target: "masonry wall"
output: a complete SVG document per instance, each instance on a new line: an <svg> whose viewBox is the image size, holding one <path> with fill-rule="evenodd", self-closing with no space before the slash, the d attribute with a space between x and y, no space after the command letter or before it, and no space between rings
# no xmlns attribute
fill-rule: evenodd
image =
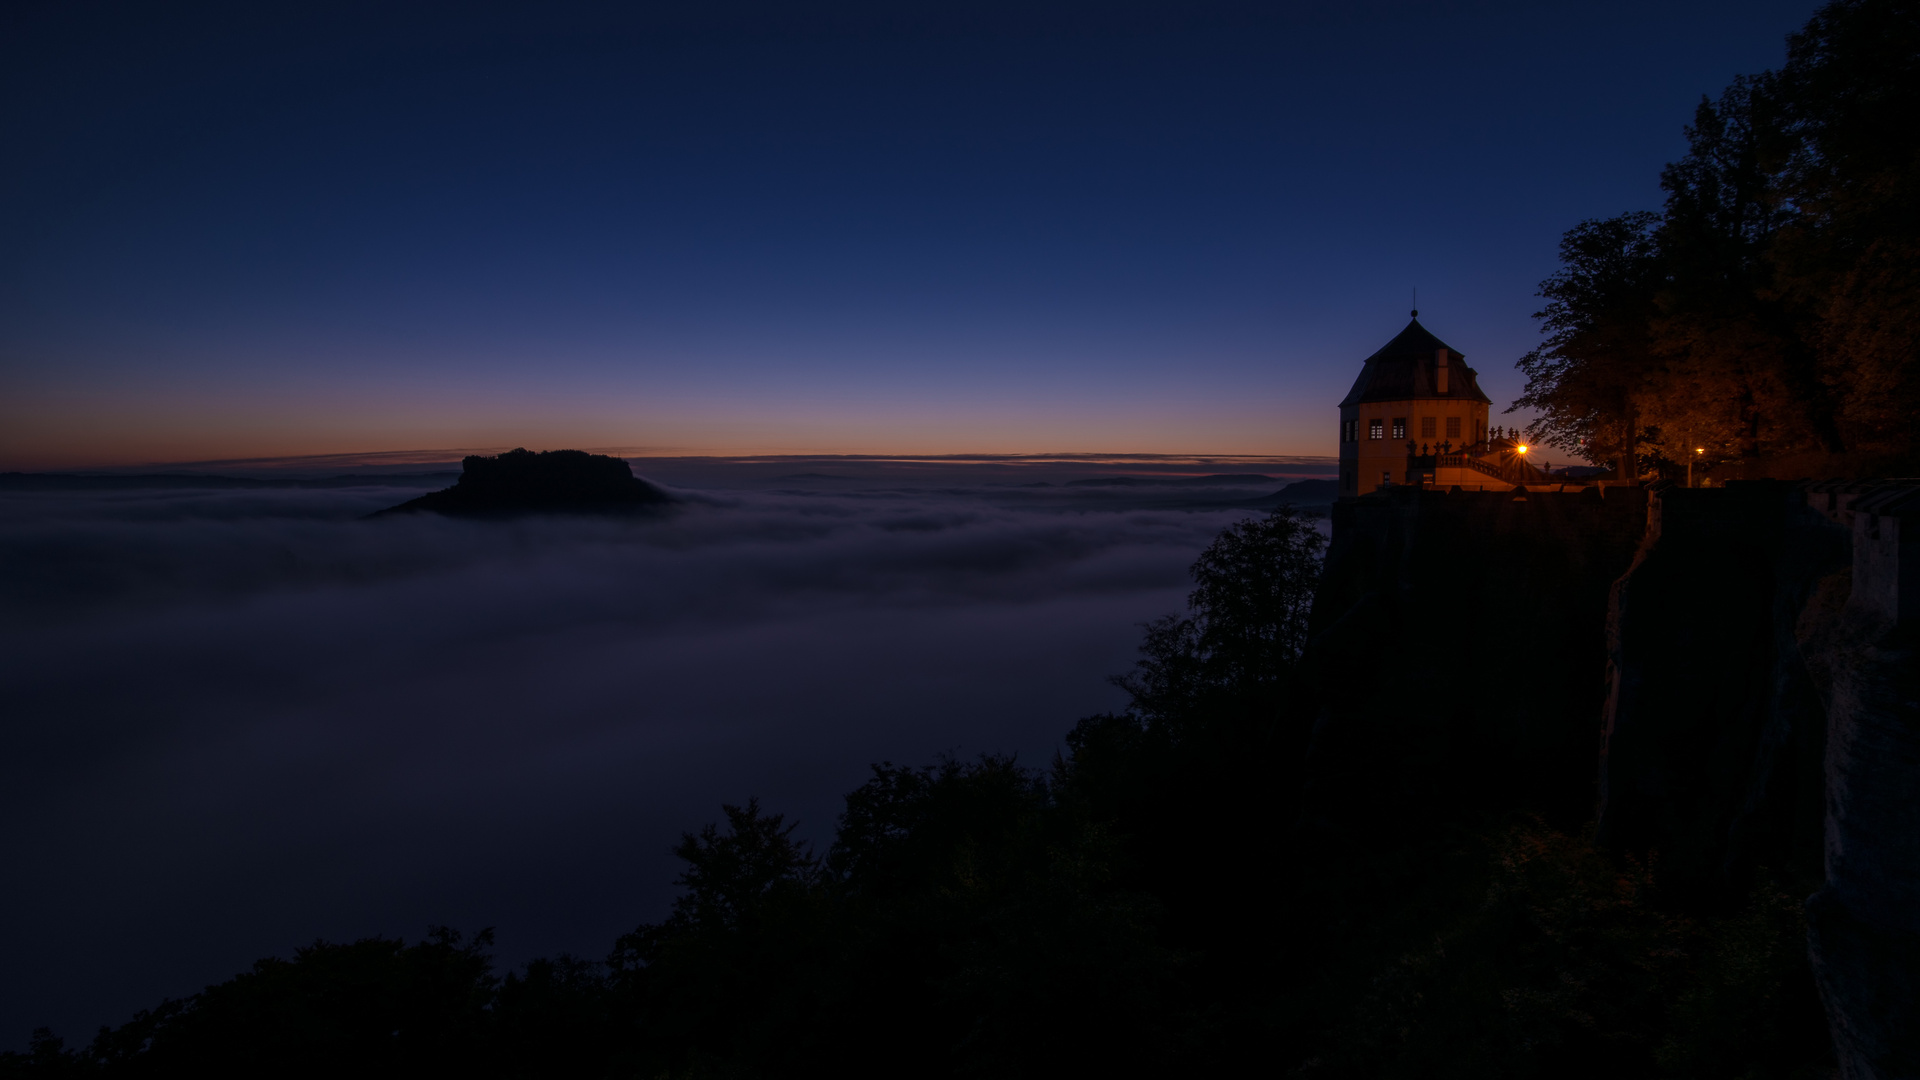
<svg viewBox="0 0 1920 1080"><path fill-rule="evenodd" d="M1527 806L1573 828L1590 818L1594 801L1600 711L1605 691L1605 622L1609 587L1630 563L1646 524L1646 494L1638 488L1559 493L1461 492L1403 489L1335 502L1325 584L1316 599L1306 668L1318 689L1315 728L1306 761L1308 805L1328 829L1361 828L1367 820L1411 812L1439 819L1485 807Z"/></svg>
<svg viewBox="0 0 1920 1080"><path fill-rule="evenodd" d="M1851 542L1845 529L1807 507L1802 489L1788 482L1756 482L1715 489L1666 489L1652 499L1648 533L1632 567L1615 589L1608 623L1610 688L1601 761L1600 839L1634 853L1660 852L1660 881L1672 897L1706 906L1733 902L1745 894L1760 866L1806 893L1820 884L1825 712L1796 635L1802 614L1821 591L1845 586Z"/></svg>
<svg viewBox="0 0 1920 1080"><path fill-rule="evenodd" d="M1845 1079L1920 1075L1920 694L1920 632L1900 588L1920 576L1913 536L1920 484L1894 481L1831 487L1764 481L1707 490L1637 488L1525 494L1399 490L1335 503L1326 582L1316 601L1305 671L1317 689L1299 828L1335 844L1355 832L1470 820L1480 811L1532 810L1571 830L1597 819L1600 841L1620 852L1650 858L1665 901L1704 911L1734 907L1762 876L1808 895L1809 954Z"/></svg>

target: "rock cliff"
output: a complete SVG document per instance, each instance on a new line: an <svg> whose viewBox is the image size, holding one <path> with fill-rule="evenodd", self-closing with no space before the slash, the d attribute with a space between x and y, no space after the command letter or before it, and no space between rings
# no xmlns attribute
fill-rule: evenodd
<svg viewBox="0 0 1920 1080"><path fill-rule="evenodd" d="M574 450L533 452L519 448L493 457L469 456L463 460L463 473L455 485L379 512L385 514L427 511L456 516L510 516L539 513L630 513L658 508L674 501L663 490L633 476L630 465L621 459Z"/></svg>
<svg viewBox="0 0 1920 1080"><path fill-rule="evenodd" d="M1850 541L1844 529L1808 507L1798 485L1763 481L1716 489L1656 490L1649 506L1648 527L1632 567L1613 589L1607 625L1609 692L1604 718L1599 835L1603 844L1639 854L1659 853L1657 871L1663 891L1690 906L1711 908L1738 900L1762 868L1805 893L1820 882L1826 717L1795 632L1810 601L1850 564Z"/></svg>
<svg viewBox="0 0 1920 1080"><path fill-rule="evenodd" d="M1604 632L1609 587L1630 563L1645 525L1645 495L1638 487L1578 492L1445 492L1407 488L1335 503L1325 582L1316 598L1306 665L1319 696L1306 764L1306 806L1333 827L1366 816L1444 821L1466 814L1526 809L1573 828L1592 814L1600 710L1604 689Z"/></svg>
<svg viewBox="0 0 1920 1080"><path fill-rule="evenodd" d="M1827 1011L1841 1073L1849 1080L1920 1076L1920 747L1920 675L1915 669L1914 543L1900 544L1905 505L1920 502L1914 486L1897 482L1822 487L1762 481L1716 489L1656 491L1642 548L1614 591L1609 621L1610 678L1599 835L1616 846L1657 855L1661 886L1683 903L1706 908L1727 903L1762 872L1813 894L1808 901L1809 959Z"/></svg>
<svg viewBox="0 0 1920 1080"><path fill-rule="evenodd" d="M1664 902L1695 912L1726 911L1764 878L1808 895L1809 958L1846 1080L1920 1077L1920 578L1920 482L1814 485L1763 481L1707 490L1629 488L1529 495L1397 490L1334 504L1334 533L1304 665L1317 698L1304 761L1298 827L1331 842L1521 810L1570 826L1592 816L1603 845L1649 861Z"/></svg>

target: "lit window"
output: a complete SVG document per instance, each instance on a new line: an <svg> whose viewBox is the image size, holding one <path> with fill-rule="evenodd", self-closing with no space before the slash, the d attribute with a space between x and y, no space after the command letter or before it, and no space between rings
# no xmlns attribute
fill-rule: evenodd
<svg viewBox="0 0 1920 1080"><path fill-rule="evenodd" d="M1368 421L1369 440L1381 440L1384 436L1384 420L1375 418Z"/></svg>
<svg viewBox="0 0 1920 1080"><path fill-rule="evenodd" d="M1446 438L1458 440L1461 436L1462 430L1461 417L1448 417L1446 420Z"/></svg>
<svg viewBox="0 0 1920 1080"><path fill-rule="evenodd" d="M1406 418L1393 418L1392 423L1392 436L1395 440L1406 438L1407 422Z"/></svg>
<svg viewBox="0 0 1920 1080"><path fill-rule="evenodd" d="M1436 422L1434 417L1421 417L1421 437L1427 439L1433 439L1436 435Z"/></svg>

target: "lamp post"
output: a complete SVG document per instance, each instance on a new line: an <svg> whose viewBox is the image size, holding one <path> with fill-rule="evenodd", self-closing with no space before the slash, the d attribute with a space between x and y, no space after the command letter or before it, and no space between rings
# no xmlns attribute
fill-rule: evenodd
<svg viewBox="0 0 1920 1080"><path fill-rule="evenodd" d="M1693 487L1693 467L1695 458L1704 454L1704 448L1696 447L1694 451L1695 456L1688 459L1686 486L1690 489Z"/></svg>

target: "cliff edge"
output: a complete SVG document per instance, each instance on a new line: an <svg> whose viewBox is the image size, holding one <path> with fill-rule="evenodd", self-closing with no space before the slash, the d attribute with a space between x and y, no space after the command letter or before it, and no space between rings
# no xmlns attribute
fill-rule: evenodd
<svg viewBox="0 0 1920 1080"><path fill-rule="evenodd" d="M521 447L496 456L469 456L463 459L463 474L454 485L378 512L375 516L426 511L454 516L499 517L547 513L625 514L661 508L676 501L660 488L633 476L631 466L621 459L574 450L532 452Z"/></svg>

